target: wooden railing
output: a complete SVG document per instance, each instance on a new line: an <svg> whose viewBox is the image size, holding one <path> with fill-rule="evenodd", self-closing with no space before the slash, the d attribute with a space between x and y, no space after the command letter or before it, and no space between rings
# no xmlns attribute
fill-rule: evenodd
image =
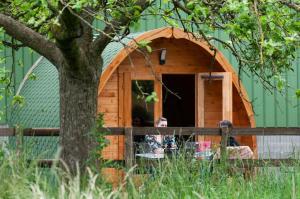
<svg viewBox="0 0 300 199"><path fill-rule="evenodd" d="M221 157L221 161L226 161L231 164L240 165L244 167L278 166L283 165L292 166L299 162L299 160L293 159L277 159L231 160L227 160L222 157L226 157L226 150L227 140L228 136L243 136L247 135L262 136L278 135L291 136L300 136L300 128L237 128L231 129L226 126L221 127L223 128L206 128L184 127L166 127L162 128L152 127L145 127L123 128L103 128L98 130L103 132L107 135L125 135L125 163L126 167L130 167L133 165L134 157L133 151L134 151L133 137L137 135L148 135L150 134L171 135L169 134L182 136L180 135L199 136L197 135L221 136ZM23 129L21 133L22 136L59 136L59 128L29 128L27 129ZM0 131L0 136L14 136L18 135L17 130L12 128L2 128ZM50 167L54 161L50 160L39 160L39 165L43 167Z"/></svg>

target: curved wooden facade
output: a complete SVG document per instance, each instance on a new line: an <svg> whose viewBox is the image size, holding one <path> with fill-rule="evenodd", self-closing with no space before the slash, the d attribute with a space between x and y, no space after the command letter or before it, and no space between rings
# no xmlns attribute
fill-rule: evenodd
<svg viewBox="0 0 300 199"><path fill-rule="evenodd" d="M188 74L194 76L195 88L193 91L195 96L195 127L217 127L218 122L223 119L227 119L233 122L234 127L255 127L254 114L246 92L233 68L225 58L220 51L217 51L214 65L212 66L213 53L205 43L205 42L193 39L192 35L186 33L179 29L167 28L162 28L142 33L127 45L128 47L120 51L102 74L99 86L98 111L104 113L104 118L106 126L113 127L129 127L132 125L131 112L131 84L132 80L153 80L154 84L154 91L157 93L159 101L154 104L154 121L164 115L162 101L162 91L161 76L167 74ZM124 160L124 136L107 136L111 144L102 152L105 159ZM150 62L145 59L145 57L137 48L136 42L142 40L152 41L150 45L153 50L149 55ZM256 151L256 138L252 136L245 136L237 138L240 143L249 146ZM160 49L167 49L166 63L163 65L159 64ZM218 141L218 139L206 137L203 139L210 139ZM214 76L215 79L208 78Z"/></svg>

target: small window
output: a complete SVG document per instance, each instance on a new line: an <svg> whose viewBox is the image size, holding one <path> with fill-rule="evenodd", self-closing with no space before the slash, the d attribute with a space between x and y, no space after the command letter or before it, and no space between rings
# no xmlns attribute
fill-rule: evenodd
<svg viewBox="0 0 300 199"><path fill-rule="evenodd" d="M156 96L154 92L154 81L150 80L133 80L132 83L132 126L135 127L153 127L154 125L154 103L156 99Z"/></svg>

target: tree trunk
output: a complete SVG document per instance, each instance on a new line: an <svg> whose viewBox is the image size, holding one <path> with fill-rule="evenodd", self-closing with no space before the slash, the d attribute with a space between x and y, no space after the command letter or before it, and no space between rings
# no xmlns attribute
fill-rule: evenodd
<svg viewBox="0 0 300 199"><path fill-rule="evenodd" d="M60 95L60 143L62 147L61 156L62 159L69 168L71 174L76 174L78 164L80 171L84 171L89 157L90 147L90 143L89 134L94 124L97 112L97 93L100 73L98 71L100 67L92 66L72 66L65 64L59 69ZM99 59L94 59L92 63L96 63L98 60L98 65L100 64ZM88 61L87 62L91 63L91 59Z"/></svg>

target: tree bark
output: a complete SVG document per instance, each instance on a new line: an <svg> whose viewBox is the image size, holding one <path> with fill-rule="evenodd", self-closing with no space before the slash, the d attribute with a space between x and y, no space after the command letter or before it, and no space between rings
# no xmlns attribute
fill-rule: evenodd
<svg viewBox="0 0 300 199"><path fill-rule="evenodd" d="M101 58L90 57L79 63L90 63L90 66L74 66L74 62L71 68L68 63L63 63L59 70L60 94L60 135L60 143L62 147L61 158L68 166L71 174L76 174L77 170L83 171L85 170L91 147L90 142L90 133L94 125L97 112L97 100L98 86L100 74L100 68L99 66L102 62ZM79 168L76 168L78 164Z"/></svg>
<svg viewBox="0 0 300 199"><path fill-rule="evenodd" d="M2 27L5 29L6 33L19 41L24 45L29 47L33 49L39 53L44 56L56 66L58 66L60 61L61 61L61 52L53 42L47 39L43 36L37 32L36 32L20 22L14 19L9 16L0 13L0 27Z"/></svg>

